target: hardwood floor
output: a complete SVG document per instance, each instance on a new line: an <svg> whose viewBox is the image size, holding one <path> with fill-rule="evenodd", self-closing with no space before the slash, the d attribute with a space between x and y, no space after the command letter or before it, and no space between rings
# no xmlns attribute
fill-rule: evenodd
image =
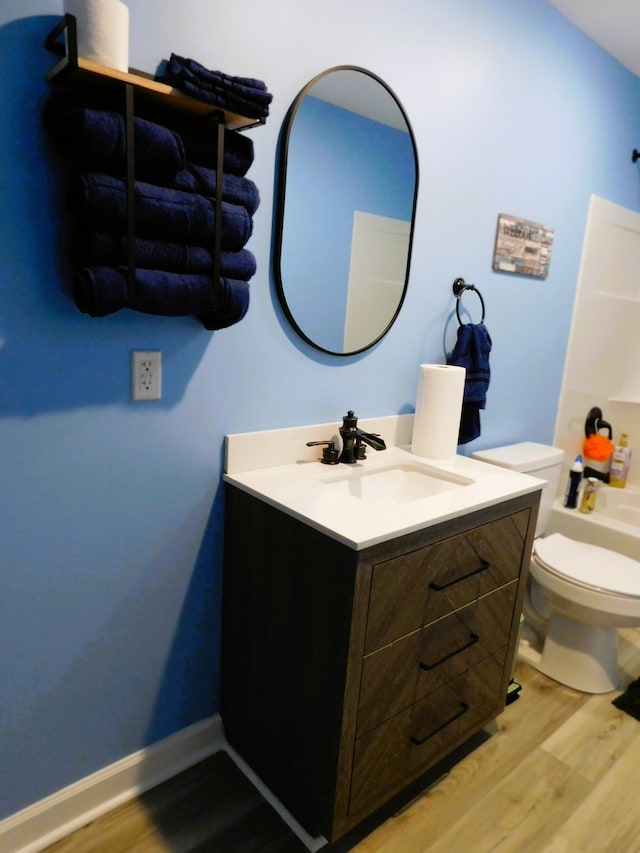
<svg viewBox="0 0 640 853"><path fill-rule="evenodd" d="M523 686L521 697L504 711L489 731L491 736L469 753L426 792L361 840L347 839L322 849L328 853L469 853L575 853L640 853L640 722L610 704L616 693L589 697L558 685L524 664L517 665L516 678ZM47 853L254 853L301 853L306 849L225 754L220 753L50 847ZM640 630L621 632L620 662L624 687L640 675Z"/></svg>
<svg viewBox="0 0 640 853"><path fill-rule="evenodd" d="M48 848L46 852L67 853L167 853L239 853L243 851L258 851L266 853L300 853L306 849L277 814L239 770L227 754L220 752L134 800L118 808Z"/></svg>

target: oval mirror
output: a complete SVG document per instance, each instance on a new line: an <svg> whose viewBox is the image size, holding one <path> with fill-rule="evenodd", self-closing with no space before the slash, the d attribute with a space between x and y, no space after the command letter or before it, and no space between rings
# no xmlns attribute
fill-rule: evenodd
<svg viewBox="0 0 640 853"><path fill-rule="evenodd" d="M413 134L403 108L389 87L377 75L356 66L340 66L319 74L299 93L285 120L280 145L280 169L274 257L277 292L284 311L297 333L317 349L336 355L352 355L372 347L390 329L402 305L408 280L418 181L417 154Z"/></svg>

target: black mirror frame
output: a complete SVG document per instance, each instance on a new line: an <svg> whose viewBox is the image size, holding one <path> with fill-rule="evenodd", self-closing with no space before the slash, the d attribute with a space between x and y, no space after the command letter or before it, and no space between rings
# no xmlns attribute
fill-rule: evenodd
<svg viewBox="0 0 640 853"><path fill-rule="evenodd" d="M417 148L414 133L404 108L394 92L382 79L372 72L359 66L342 65L330 68L316 75L300 90L285 116L278 144L279 148L274 241L274 270L276 289L280 304L289 322L297 334L312 347L327 354L343 357L353 356L366 351L376 345L389 331L398 317L406 296L410 271L419 183L419 169ZM303 99L321 78L338 71L355 71L366 75L374 80L386 90L396 103L405 122L411 140L414 160L415 177L410 230L404 287L397 308L387 325L377 337L364 347L348 352L337 352L324 347L313 340L302 330L292 313L287 302L282 278L281 259L286 192L286 181L290 135L294 120Z"/></svg>

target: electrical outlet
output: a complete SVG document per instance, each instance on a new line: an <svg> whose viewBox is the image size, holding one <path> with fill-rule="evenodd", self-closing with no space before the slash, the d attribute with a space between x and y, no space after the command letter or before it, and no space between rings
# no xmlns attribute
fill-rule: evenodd
<svg viewBox="0 0 640 853"><path fill-rule="evenodd" d="M161 400L161 351L133 351L131 361L131 398L135 401Z"/></svg>

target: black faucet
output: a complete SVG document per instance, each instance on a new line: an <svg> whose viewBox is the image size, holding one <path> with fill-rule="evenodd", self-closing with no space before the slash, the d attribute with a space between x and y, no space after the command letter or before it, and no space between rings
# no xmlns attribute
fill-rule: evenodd
<svg viewBox="0 0 640 853"><path fill-rule="evenodd" d="M377 451L386 450L386 444L378 434L364 432L357 427L357 418L351 409L343 418L343 423L339 430L343 444L339 459L339 463L352 464L365 458L366 450L365 443Z"/></svg>

